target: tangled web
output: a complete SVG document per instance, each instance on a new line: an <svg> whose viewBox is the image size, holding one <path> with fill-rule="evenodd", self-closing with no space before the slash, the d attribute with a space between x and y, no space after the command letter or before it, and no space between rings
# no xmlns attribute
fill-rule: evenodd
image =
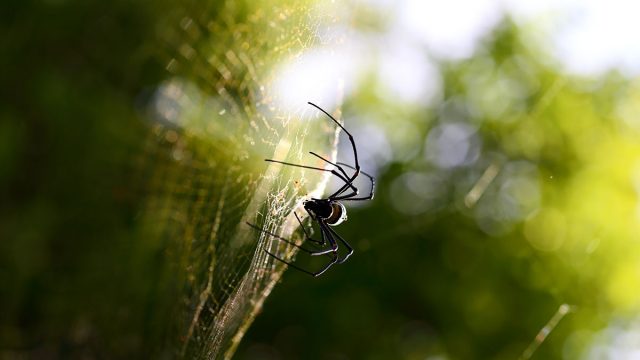
<svg viewBox="0 0 640 360"><path fill-rule="evenodd" d="M142 217L147 238L157 241L157 247L167 261L165 283L172 281L181 292L175 316L179 318L176 328L168 331L173 348L183 358L230 358L240 340L284 270L284 266L265 254L264 247L290 260L295 254L294 247L253 230L246 222L254 223L271 232L296 239L297 223L291 213L304 196L321 194L327 178L320 174L263 162L267 158L314 164L304 153L311 149L334 159L338 132L330 123L319 121L318 112L302 104L291 110L275 90L279 75L274 70L279 63L294 62L305 51L319 42L318 29L324 20L315 15L307 3L293 1L288 3L267 1L251 3L227 1L222 4L199 5L197 9L184 9L185 15L177 26L169 26L160 34L166 43L166 68L171 76L155 89L148 108L151 134L145 142L145 149L136 166L146 181L147 200Z"/></svg>

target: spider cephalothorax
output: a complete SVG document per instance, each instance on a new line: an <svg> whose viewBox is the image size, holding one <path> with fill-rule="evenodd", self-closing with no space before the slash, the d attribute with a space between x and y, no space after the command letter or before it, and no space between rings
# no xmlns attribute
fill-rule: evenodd
<svg viewBox="0 0 640 360"><path fill-rule="evenodd" d="M360 170L356 146L352 135L334 118L324 110L313 103L308 103L325 114L339 126L347 135L352 146L354 157L354 166L339 162L334 163L313 152L311 154L334 168L330 169L294 164L277 160L267 159L265 161L291 166L331 173L344 183L340 188L327 198L319 199L312 198L303 202L303 207L310 217L320 227L321 240L313 239L295 212L294 213L304 232L306 240L310 242L316 249L308 249L272 233L261 229L253 224L248 224L261 232L269 234L277 239L288 243L313 256L326 255L332 259L323 268L315 272L308 271L289 262L266 250L267 254L288 265L313 276L319 276L336 263L340 264L347 260L353 253L353 248L339 235L331 228L344 222L347 218L347 211L341 201L361 201L374 199L375 180L372 176ZM359 190L353 183L361 174L367 177L371 183L371 189L369 195L358 198ZM347 254L340 258L338 254L338 242L344 245L347 250ZM348 174L345 168L352 170L352 175Z"/></svg>

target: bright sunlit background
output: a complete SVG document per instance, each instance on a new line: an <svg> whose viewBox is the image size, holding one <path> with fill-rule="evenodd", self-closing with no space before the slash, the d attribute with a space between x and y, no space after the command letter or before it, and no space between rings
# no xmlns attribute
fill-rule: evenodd
<svg viewBox="0 0 640 360"><path fill-rule="evenodd" d="M0 93L0 358L188 358L293 359L640 359L640 36L640 5L633 1L401 0L195 0L146 2L82 0L24 1L0 4L3 83ZM311 100L339 118L354 135L363 169L377 177L375 201L347 204L349 220L335 229L355 248L355 255L316 279L286 267L263 252L267 249L292 257L294 247L259 229L300 239L292 209L323 183L319 173L264 162L265 157L314 166L329 166L307 153L312 150L330 158L335 152L335 125L309 105ZM354 155L344 133L337 147L338 159L351 164ZM297 254L296 265L317 271L319 258ZM360 181L361 193L367 193L367 181Z"/></svg>
<svg viewBox="0 0 640 360"><path fill-rule="evenodd" d="M330 280L312 281L291 270L245 342L239 358L293 358L313 354L312 358L517 358L562 303L571 304L571 311L541 348L539 358L631 359L640 356L637 313L640 308L640 133L640 45L637 3L621 1L419 1L364 0L317 5L317 11L335 13L336 21L319 26L321 44L279 69L283 105L294 107L310 98L330 108L336 106L334 82L345 83L345 122L357 139L363 168L381 178L378 200L368 207L351 211L349 227L342 234L356 244L356 259L329 274ZM343 138L339 154L352 161L349 143ZM367 323L363 331L346 321ZM341 308L349 306L365 308L353 313ZM315 343L309 350L294 342ZM352 345L353 337L366 344ZM333 320L337 313L349 319Z"/></svg>

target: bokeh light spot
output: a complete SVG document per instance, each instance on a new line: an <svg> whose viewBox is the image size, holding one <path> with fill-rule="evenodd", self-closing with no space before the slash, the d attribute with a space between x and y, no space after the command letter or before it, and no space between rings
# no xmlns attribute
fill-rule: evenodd
<svg viewBox="0 0 640 360"><path fill-rule="evenodd" d="M566 230L566 218L562 212L553 208L545 208L526 221L524 227L524 232L525 236L531 245L538 250L547 251L553 251L558 250L564 241Z"/></svg>
<svg viewBox="0 0 640 360"><path fill-rule="evenodd" d="M637 285L640 284L640 266L635 263L623 263L617 265L614 270L613 274L607 288L607 295L610 301L618 308L622 310L637 310L640 305L640 287Z"/></svg>
<svg viewBox="0 0 640 360"><path fill-rule="evenodd" d="M431 130L427 138L425 154L428 159L440 168L451 168L469 164L475 161L479 157L480 141L476 135L476 128L470 125L462 123L445 123Z"/></svg>

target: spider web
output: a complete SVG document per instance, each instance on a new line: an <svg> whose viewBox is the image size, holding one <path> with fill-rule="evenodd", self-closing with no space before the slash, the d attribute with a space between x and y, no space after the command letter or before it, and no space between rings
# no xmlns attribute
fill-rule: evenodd
<svg viewBox="0 0 640 360"><path fill-rule="evenodd" d="M163 307L178 319L175 328L167 330L171 350L186 358L230 358L246 330L260 310L264 301L280 278L286 267L263 252L264 247L288 260L295 256L295 248L256 231L245 223L249 222L287 238L299 239L299 234L293 234L298 225L291 213L306 195L320 196L328 178L320 173L263 162L269 158L324 167L305 152L313 149L329 159L335 159L338 130L305 103L293 109L285 106L275 89L278 76L273 69L279 64L295 62L303 52L319 42L318 29L325 20L315 15L307 3L295 1L285 2L268 1L252 3L228 1L222 3L199 4L195 9L186 8L178 26L170 24L160 33L166 44L165 59L170 77L153 91L147 113L151 134L145 141L145 148L136 165L148 196L142 218L144 237L156 242L162 261L168 261L159 277L162 284L179 284L158 291L180 290L180 303ZM339 102L340 86L336 80L336 102Z"/></svg>

